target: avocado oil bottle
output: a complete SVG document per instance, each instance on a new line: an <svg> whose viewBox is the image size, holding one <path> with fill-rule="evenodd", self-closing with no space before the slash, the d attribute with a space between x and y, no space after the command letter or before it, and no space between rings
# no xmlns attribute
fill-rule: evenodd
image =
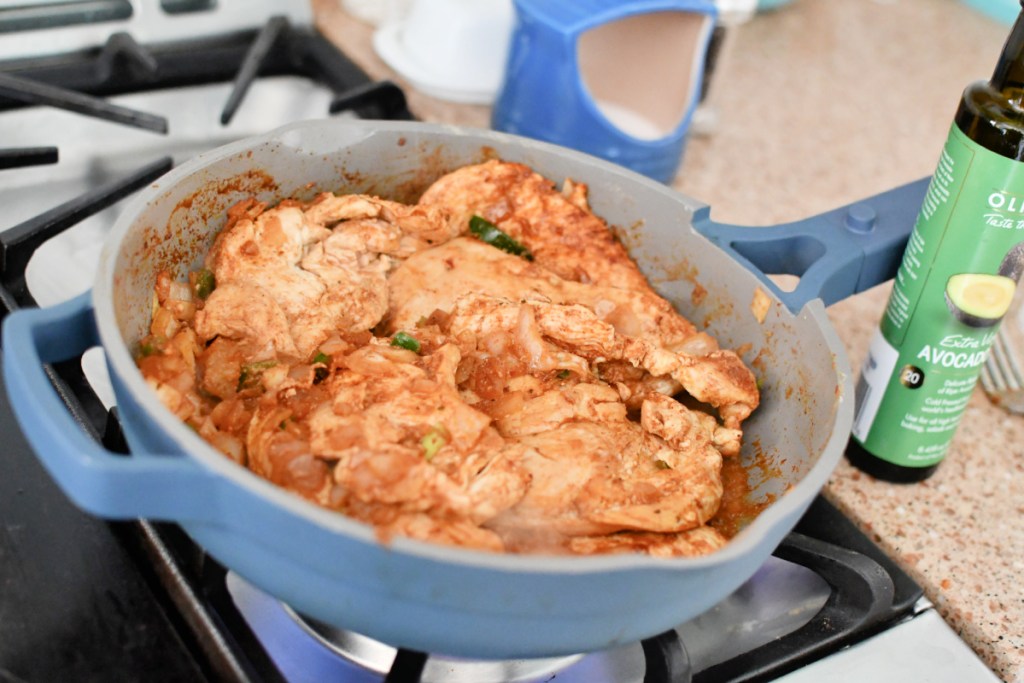
<svg viewBox="0 0 1024 683"><path fill-rule="evenodd" d="M855 466L879 478L899 482L921 481L932 474L945 456L969 400L1002 317L1007 312L1024 265L1024 11L1012 28L991 80L971 84L965 90L901 262L885 312L869 348L855 392L855 418L846 456Z"/></svg>

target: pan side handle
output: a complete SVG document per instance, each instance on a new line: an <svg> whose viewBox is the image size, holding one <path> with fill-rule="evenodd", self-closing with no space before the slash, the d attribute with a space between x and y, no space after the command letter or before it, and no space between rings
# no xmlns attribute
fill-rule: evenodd
<svg viewBox="0 0 1024 683"><path fill-rule="evenodd" d="M107 450L94 440L74 418L51 383L49 363L75 358L99 343L89 291L74 299L52 308L20 310L9 314L3 322L2 339L3 372L12 410L36 455L65 494L82 509L102 517L116 519L148 518L181 521L200 521L216 515L216 486L212 475L189 458L181 456L122 455Z"/></svg>
<svg viewBox="0 0 1024 683"><path fill-rule="evenodd" d="M809 301L820 298L826 306L894 278L931 178L926 177L888 191L807 219L769 227L750 227L716 223L710 219L710 207L703 207L695 213L693 224L695 228L751 271L794 313L799 312ZM785 291L769 278L770 273L800 276L800 281L793 291Z"/></svg>

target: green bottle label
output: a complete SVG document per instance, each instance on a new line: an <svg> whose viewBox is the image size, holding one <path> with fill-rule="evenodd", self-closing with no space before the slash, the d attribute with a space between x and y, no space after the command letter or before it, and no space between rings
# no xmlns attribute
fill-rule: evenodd
<svg viewBox="0 0 1024 683"><path fill-rule="evenodd" d="M937 464L944 457L972 393L1002 316L1007 312L1024 264L1024 164L991 152L971 140L953 124L901 262L884 316L868 351L857 388L853 435L868 451L894 465L925 467Z"/></svg>

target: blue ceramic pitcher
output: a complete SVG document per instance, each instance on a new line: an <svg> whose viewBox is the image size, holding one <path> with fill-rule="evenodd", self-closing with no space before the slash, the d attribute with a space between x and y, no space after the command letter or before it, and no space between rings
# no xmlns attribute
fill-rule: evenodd
<svg viewBox="0 0 1024 683"><path fill-rule="evenodd" d="M700 96L705 59L718 12L712 0L563 0L515 0L516 16L504 79L492 112L493 128L571 147L620 164L663 182L672 181L681 161L690 120Z"/></svg>

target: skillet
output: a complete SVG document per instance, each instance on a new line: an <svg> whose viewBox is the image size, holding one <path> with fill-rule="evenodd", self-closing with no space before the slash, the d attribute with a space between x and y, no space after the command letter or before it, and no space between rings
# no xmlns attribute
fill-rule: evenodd
<svg viewBox="0 0 1024 683"><path fill-rule="evenodd" d="M603 649L656 635L710 608L752 576L809 507L841 457L852 421L852 379L844 347L827 320L825 306L892 277L925 190L927 178L805 221L769 228L747 228L713 223L708 206L622 167L549 144L500 133L413 122L321 120L297 123L199 155L154 182L131 201L109 234L92 290L59 306L11 313L3 325L3 370L17 419L41 461L72 501L92 514L112 519L144 518L176 522L219 562L306 616L397 646L464 657L491 658L548 657ZM397 538L382 544L371 528L278 488L221 455L162 406L135 366L131 352L148 328L155 274L165 267L180 276L199 266L230 206L249 197L272 203L288 197L312 198L318 191L363 192L410 202L444 171L496 157L524 163L557 182L567 177L589 185L591 208L614 228L656 290L727 348L741 348L762 385L762 404L744 424L743 462L750 481L749 503L762 510L721 550L704 557L666 559L635 555L576 557L500 555ZM76 357L95 344L103 346L131 456L109 453L79 429L46 378L44 364ZM797 288L784 292L765 273L800 274ZM757 291L770 302L762 323L750 310Z"/></svg>

